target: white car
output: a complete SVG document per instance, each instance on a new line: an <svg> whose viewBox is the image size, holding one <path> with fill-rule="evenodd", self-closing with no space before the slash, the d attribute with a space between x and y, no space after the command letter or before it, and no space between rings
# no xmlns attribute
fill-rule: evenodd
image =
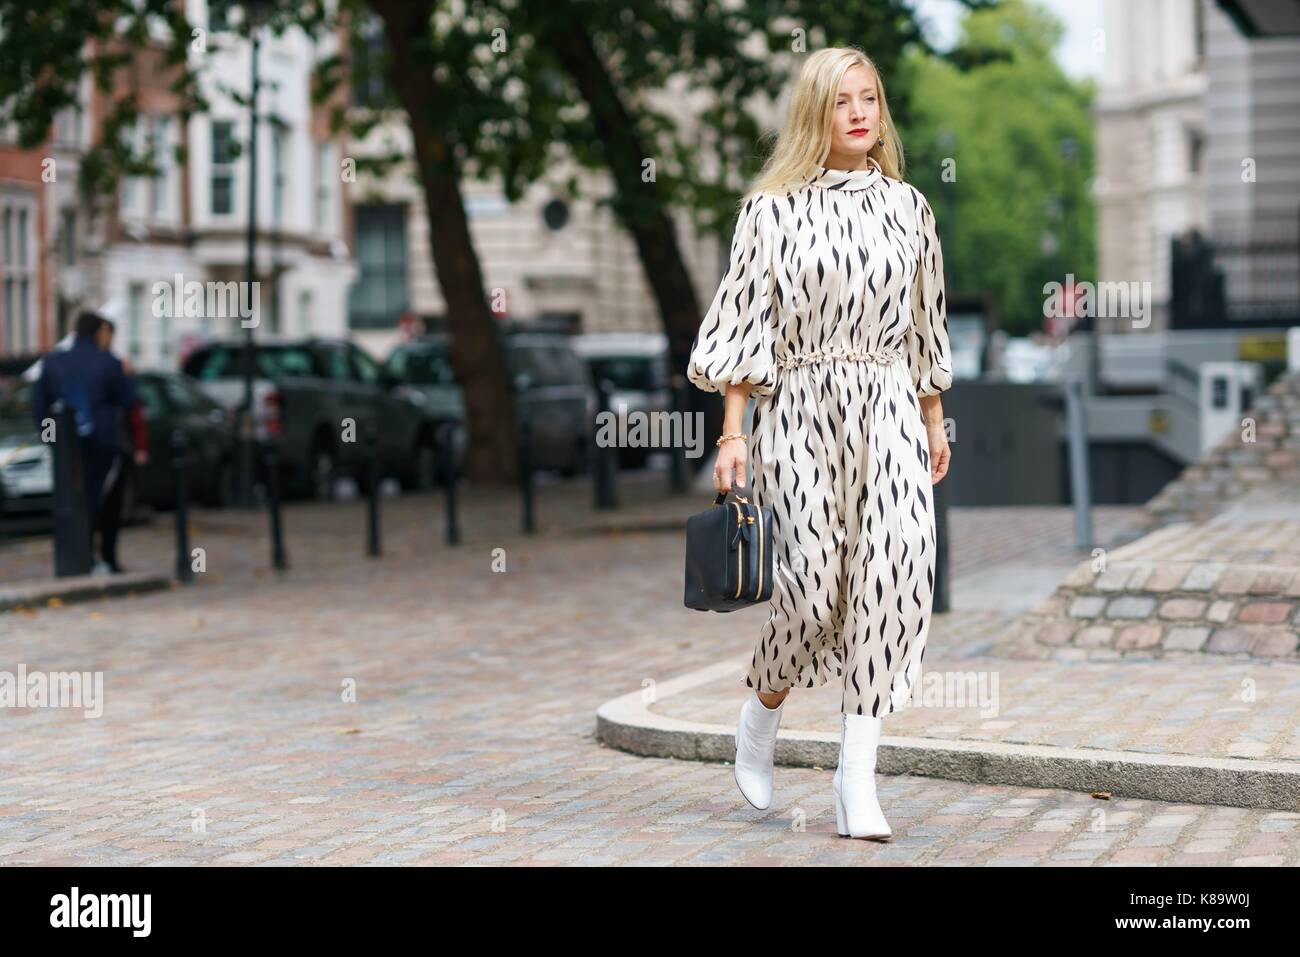
<svg viewBox="0 0 1300 957"><path fill-rule="evenodd" d="M611 383L610 408L621 420L630 415L673 410L668 367L668 343L666 335L660 333L614 332L578 334L572 338L574 350L590 367L593 385L598 385L603 378ZM619 447L619 464L628 467L642 466L653 449L649 447ZM624 434L621 424L619 434Z"/></svg>

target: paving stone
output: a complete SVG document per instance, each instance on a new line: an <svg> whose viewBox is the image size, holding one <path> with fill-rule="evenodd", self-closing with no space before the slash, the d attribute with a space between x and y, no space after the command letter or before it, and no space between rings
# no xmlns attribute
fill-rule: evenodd
<svg viewBox="0 0 1300 957"><path fill-rule="evenodd" d="M1148 648L1159 645L1162 635L1162 629L1160 625L1154 624L1145 624L1141 625L1132 625L1119 629L1115 642L1115 647L1122 650Z"/></svg>
<svg viewBox="0 0 1300 957"><path fill-rule="evenodd" d="M1211 604L1206 614L1207 621L1218 623L1224 623L1230 621L1236 606L1234 601L1218 600Z"/></svg>
<svg viewBox="0 0 1300 957"><path fill-rule="evenodd" d="M1110 645L1114 638L1115 628L1108 626L1099 625L1082 628L1074 637L1073 643L1077 646L1086 647L1097 647Z"/></svg>
<svg viewBox="0 0 1300 957"><path fill-rule="evenodd" d="M1187 569L1182 563L1166 562L1158 565L1146 578L1142 587L1146 592L1163 592L1175 590L1180 586L1187 573Z"/></svg>
<svg viewBox="0 0 1300 957"><path fill-rule="evenodd" d="M1068 623L1053 623L1045 626L1038 632L1037 639L1040 643L1051 645L1063 645L1069 642L1076 626Z"/></svg>
<svg viewBox="0 0 1300 957"><path fill-rule="evenodd" d="M1163 619L1193 619L1200 618L1204 613L1208 603L1202 599L1180 598L1171 598L1161 603L1158 614Z"/></svg>
<svg viewBox="0 0 1300 957"><path fill-rule="evenodd" d="M1183 590L1192 591L1212 590L1225 569L1223 565L1211 563L1203 563L1192 567L1184 578L1180 586Z"/></svg>
<svg viewBox="0 0 1300 957"><path fill-rule="evenodd" d="M1245 629L1235 628L1216 628L1212 634L1206 647L1206 651L1222 654L1232 654L1250 651L1251 636Z"/></svg>
<svg viewBox="0 0 1300 957"><path fill-rule="evenodd" d="M1299 640L1295 629L1275 628L1256 635L1252 639L1250 649L1252 654L1262 657L1291 658L1296 657L1297 645Z"/></svg>
<svg viewBox="0 0 1300 957"><path fill-rule="evenodd" d="M1106 605L1107 599L1103 596L1081 596L1074 599L1069 608L1068 614L1074 618L1094 618L1100 615Z"/></svg>
<svg viewBox="0 0 1300 957"><path fill-rule="evenodd" d="M1106 618L1146 618L1151 615L1155 607L1155 598L1143 596L1123 596L1112 599L1106 609Z"/></svg>
<svg viewBox="0 0 1300 957"><path fill-rule="evenodd" d="M1242 606L1237 614L1238 621L1245 623L1274 624L1284 622L1293 613L1294 607L1290 602L1251 602Z"/></svg>
<svg viewBox="0 0 1300 957"><path fill-rule="evenodd" d="M1163 640L1163 647L1169 650L1194 651L1203 651L1211 630L1207 627L1171 627Z"/></svg>

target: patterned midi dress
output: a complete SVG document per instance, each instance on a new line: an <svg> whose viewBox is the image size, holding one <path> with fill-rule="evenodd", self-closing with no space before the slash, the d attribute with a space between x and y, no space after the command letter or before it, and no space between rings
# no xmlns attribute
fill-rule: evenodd
<svg viewBox="0 0 1300 957"><path fill-rule="evenodd" d="M945 309L942 256L931 207L918 189L871 166L861 171L820 168L806 183L785 193L752 195L743 205L732 241L728 268L692 345L687 378L705 391L724 392L728 384L750 382L755 400L747 463L750 501L772 507L775 581L765 623L743 684L762 692L822 685L834 676L842 679L842 712L881 717L907 706L918 681L933 607L935 527L928 444L918 396L937 394L951 385L952 373Z"/></svg>

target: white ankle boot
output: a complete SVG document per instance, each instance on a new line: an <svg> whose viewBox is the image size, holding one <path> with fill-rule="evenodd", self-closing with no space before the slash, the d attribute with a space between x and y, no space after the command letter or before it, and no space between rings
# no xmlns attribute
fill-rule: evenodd
<svg viewBox="0 0 1300 957"><path fill-rule="evenodd" d="M742 794L753 807L762 810L770 805L772 789L773 760L778 728L786 698L774 709L767 708L752 690L742 706L736 736L735 779Z"/></svg>
<svg viewBox="0 0 1300 957"><path fill-rule="evenodd" d="M875 782L876 752L882 726L882 719L865 715L843 714L842 719L840 756L832 784L836 804L837 830L841 836L882 840L887 839L893 834L877 802Z"/></svg>

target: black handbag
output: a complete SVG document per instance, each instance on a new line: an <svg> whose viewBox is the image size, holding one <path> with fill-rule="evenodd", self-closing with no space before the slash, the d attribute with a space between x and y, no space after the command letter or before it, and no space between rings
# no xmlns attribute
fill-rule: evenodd
<svg viewBox="0 0 1300 957"><path fill-rule="evenodd" d="M724 507L727 493L720 493L709 510L688 517L686 532L685 585L685 607L703 611L727 612L770 600L773 590L772 511L770 506L758 506L737 495L737 500Z"/></svg>

